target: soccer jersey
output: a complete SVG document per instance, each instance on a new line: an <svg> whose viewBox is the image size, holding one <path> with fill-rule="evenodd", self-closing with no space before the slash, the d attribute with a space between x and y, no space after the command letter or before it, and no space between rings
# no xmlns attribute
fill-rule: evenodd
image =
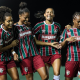
<svg viewBox="0 0 80 80"><path fill-rule="evenodd" d="M80 59L80 29L74 28L70 28L69 30L65 29L64 30L61 36L60 42L62 42L67 38L76 36L74 37L77 37L77 41L75 42L68 42L67 53L67 60L70 61L79 61Z"/></svg>
<svg viewBox="0 0 80 80"><path fill-rule="evenodd" d="M16 30L15 35L19 34L18 35L17 37L19 41L19 46L17 50L18 50L18 53L20 60L25 59L27 57L38 55L39 53L37 49L36 45L33 38L31 28L29 27L24 26L26 25L15 25L15 30L16 28L15 32ZM16 34L16 32L17 32L17 33Z"/></svg>
<svg viewBox="0 0 80 80"><path fill-rule="evenodd" d="M10 45L13 40L13 31L12 30L8 31L4 30L1 24L0 26L0 45L3 45L3 47ZM9 49L3 52L0 52L0 61L8 61L12 59L12 55L11 50L13 48Z"/></svg>
<svg viewBox="0 0 80 80"><path fill-rule="evenodd" d="M54 22L51 24L46 24L44 20L43 22L37 23L34 27L34 35L38 35L38 40L39 40L43 42L50 42L50 43L54 42L58 42L58 38L60 35L61 27L59 23ZM57 50L56 48L49 46L40 46L40 50L39 48L40 54L42 56L47 56L56 54L60 54L60 50Z"/></svg>

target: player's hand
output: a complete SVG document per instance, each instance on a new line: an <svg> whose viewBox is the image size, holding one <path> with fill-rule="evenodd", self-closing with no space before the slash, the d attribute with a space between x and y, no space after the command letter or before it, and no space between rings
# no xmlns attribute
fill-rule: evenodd
<svg viewBox="0 0 80 80"><path fill-rule="evenodd" d="M66 25L65 27L68 31L71 27L71 25Z"/></svg>
<svg viewBox="0 0 80 80"><path fill-rule="evenodd" d="M12 43L10 45L13 47L17 46L19 42L19 40L15 39L17 40L12 41Z"/></svg>
<svg viewBox="0 0 80 80"><path fill-rule="evenodd" d="M77 76L80 78L80 75Z"/></svg>
<svg viewBox="0 0 80 80"><path fill-rule="evenodd" d="M57 43L59 42L54 42L50 44L52 45L50 46L57 48L57 49L61 49L61 44Z"/></svg>
<svg viewBox="0 0 80 80"><path fill-rule="evenodd" d="M13 57L14 55L14 60L16 61L20 61L18 60L18 56L15 52L14 54Z"/></svg>
<svg viewBox="0 0 80 80"><path fill-rule="evenodd" d="M77 40L77 38L75 37L70 37L65 40L71 42L76 42Z"/></svg>

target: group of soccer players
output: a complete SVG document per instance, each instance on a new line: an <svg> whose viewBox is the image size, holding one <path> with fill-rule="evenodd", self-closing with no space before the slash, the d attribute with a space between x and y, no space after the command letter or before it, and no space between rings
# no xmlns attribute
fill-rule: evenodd
<svg viewBox="0 0 80 80"><path fill-rule="evenodd" d="M15 62L13 61L19 61L20 67L20 68L22 75L25 75L26 79L29 80L33 80L33 72L37 71L41 77L42 80L49 80L49 68L52 64L54 74L53 79L54 80L60 80L60 75L61 57L61 48L66 46L67 44L67 60L65 64L65 80L73 80L73 77L76 77L78 73L80 75L80 37L80 12L76 12L73 16L73 22L72 26L70 25L67 26L61 34L61 27L59 23L53 21L54 16L55 17L53 8L47 8L44 13L44 14L37 13L39 14L37 14L39 18L44 16L45 20L36 24L33 28L31 27L29 22L30 16L30 12L28 8L27 9L27 5L25 2L21 2L19 6L20 8L18 12L19 18L18 22L14 23L13 22L13 18L11 13L11 9L5 6L1 6L0 9L0 47L0 80L7 80L7 73L11 76L12 80L19 80L19 77ZM38 50L36 45L40 45L39 50Z"/></svg>

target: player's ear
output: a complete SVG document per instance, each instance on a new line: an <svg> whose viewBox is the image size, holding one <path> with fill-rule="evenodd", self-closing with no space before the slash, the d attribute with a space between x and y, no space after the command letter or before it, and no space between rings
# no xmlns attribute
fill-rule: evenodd
<svg viewBox="0 0 80 80"><path fill-rule="evenodd" d="M21 18L21 15L19 13L19 18Z"/></svg>
<svg viewBox="0 0 80 80"><path fill-rule="evenodd" d="M45 18L45 14L44 12L44 16Z"/></svg>
<svg viewBox="0 0 80 80"><path fill-rule="evenodd" d="M55 17L55 14L53 14L53 17Z"/></svg>

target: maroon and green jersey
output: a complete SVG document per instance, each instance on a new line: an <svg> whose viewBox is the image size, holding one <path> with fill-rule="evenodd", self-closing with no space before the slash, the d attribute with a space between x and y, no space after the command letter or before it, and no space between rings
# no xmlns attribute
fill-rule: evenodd
<svg viewBox="0 0 80 80"><path fill-rule="evenodd" d="M19 24L15 25L16 29L17 30L14 30L18 32L14 34L17 35L18 33L18 37L17 37L19 41L19 46L17 50L18 50L18 54L21 60L27 58L25 57L35 56L39 54L38 50L37 49L36 45L33 38L32 31L30 27L26 27L25 25L17 25Z"/></svg>
<svg viewBox="0 0 80 80"><path fill-rule="evenodd" d="M2 45L4 47L10 45L13 40L13 31L12 30L8 31L4 30L1 24L0 26L0 45ZM0 61L8 61L12 59L13 57L11 51L12 47L11 49L9 49L3 52L0 52Z"/></svg>
<svg viewBox="0 0 80 80"><path fill-rule="evenodd" d="M41 22L37 23L34 27L34 35L38 36L38 40L45 42L50 42L50 43L54 42L58 42L58 40L60 35L61 27L59 23L54 22L51 24L46 24L44 20L43 22ZM47 56L56 54L60 54L60 50L57 49L53 47L49 46L40 46L40 50L39 48L40 54L42 56Z"/></svg>
<svg viewBox="0 0 80 80"><path fill-rule="evenodd" d="M67 60L70 61L80 61L80 29L74 28L72 28L68 30L66 29L65 28L61 36L60 42L62 42L67 38L76 36L74 37L77 37L77 41L75 42L68 42L67 45L68 43L67 52Z"/></svg>

